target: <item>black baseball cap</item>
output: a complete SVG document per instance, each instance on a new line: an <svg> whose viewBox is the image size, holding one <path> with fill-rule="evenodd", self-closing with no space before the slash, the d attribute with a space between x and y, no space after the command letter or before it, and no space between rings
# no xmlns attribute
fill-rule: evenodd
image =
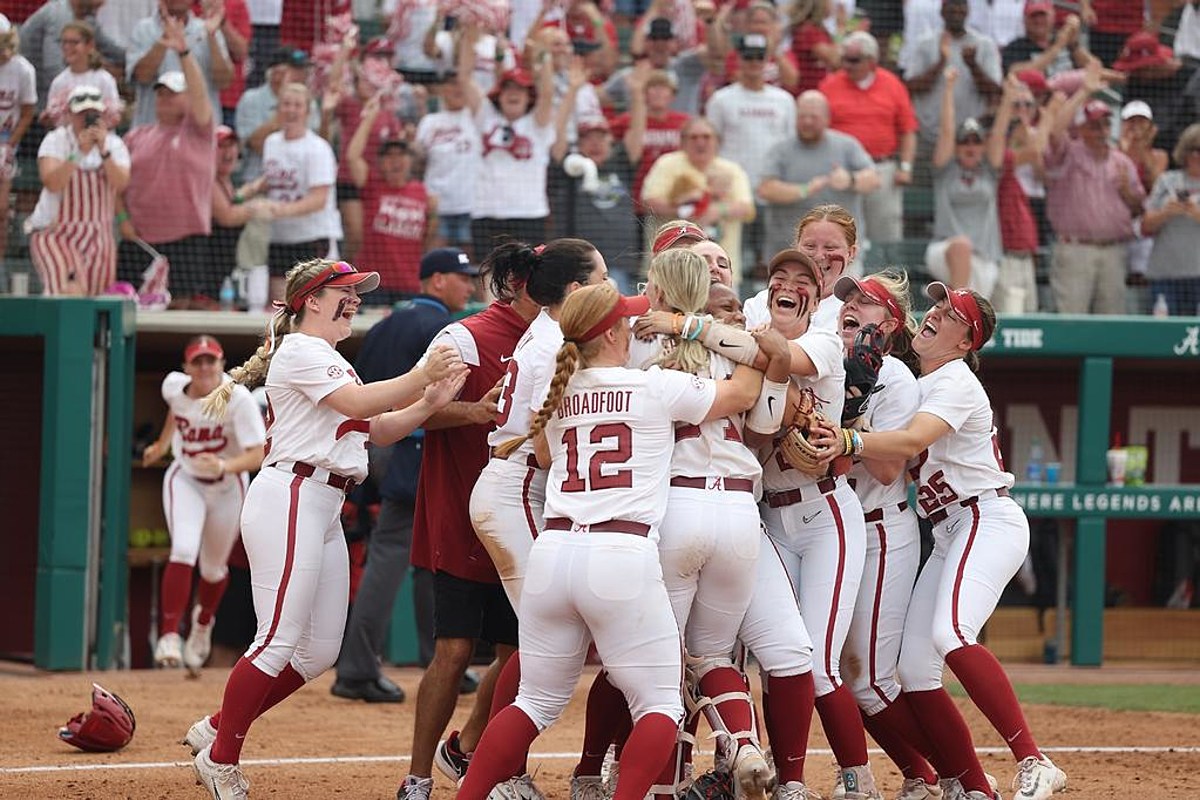
<svg viewBox="0 0 1200 800"><path fill-rule="evenodd" d="M742 36L738 44L738 52L740 56L755 58L765 58L767 54L768 44L767 37L761 34L749 33Z"/></svg>
<svg viewBox="0 0 1200 800"><path fill-rule="evenodd" d="M377 155L381 156L393 150L399 151L403 153L407 153L411 152L410 146L408 140L397 138L392 138L380 142L377 151Z"/></svg>
<svg viewBox="0 0 1200 800"><path fill-rule="evenodd" d="M651 40L670 40L675 38L672 24L670 20L666 18L656 18L651 21L648 29L647 38Z"/></svg>
<svg viewBox="0 0 1200 800"><path fill-rule="evenodd" d="M437 273L457 273L472 276L480 275L479 269L471 263L467 254L459 248L446 247L431 250L423 256L420 262L420 270L419 276L422 281Z"/></svg>

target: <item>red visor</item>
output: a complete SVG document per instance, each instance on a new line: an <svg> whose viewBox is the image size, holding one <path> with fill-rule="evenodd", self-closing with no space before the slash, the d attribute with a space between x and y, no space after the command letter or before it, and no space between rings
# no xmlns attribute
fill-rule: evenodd
<svg viewBox="0 0 1200 800"><path fill-rule="evenodd" d="M378 272L360 272L352 265L345 261L331 262L327 267L312 278L288 301L287 306L292 313L297 313L307 297L326 286L352 286L357 288L360 294L372 291L379 286L380 278Z"/></svg>
<svg viewBox="0 0 1200 800"><path fill-rule="evenodd" d="M680 221L672 224L668 228L658 235L652 244L652 254L657 254L673 247L685 238L690 238L697 242L710 240L708 235L698 226L693 223L685 221Z"/></svg>
<svg viewBox="0 0 1200 800"><path fill-rule="evenodd" d="M206 336L191 344L185 349L184 358L185 363L190 363L200 356L208 355L218 359L222 359L224 355L223 350L217 340Z"/></svg>
<svg viewBox="0 0 1200 800"><path fill-rule="evenodd" d="M871 278L857 279L848 275L843 275L837 281L834 288L834 295L839 299L845 301L852 290L856 289L872 302L885 307L891 316L897 321L903 324L905 320L905 313L891 294L877 281Z"/></svg>
<svg viewBox="0 0 1200 800"><path fill-rule="evenodd" d="M619 319L639 316L649 311L649 299L644 295L630 297L621 296L612 310L590 329L574 341L581 344L596 338L614 325Z"/></svg>
<svg viewBox="0 0 1200 800"><path fill-rule="evenodd" d="M985 344L982 314L973 294L968 289L949 289L943 282L932 282L926 288L926 294L936 302L946 299L954 312L966 322L972 333L972 349L977 351Z"/></svg>

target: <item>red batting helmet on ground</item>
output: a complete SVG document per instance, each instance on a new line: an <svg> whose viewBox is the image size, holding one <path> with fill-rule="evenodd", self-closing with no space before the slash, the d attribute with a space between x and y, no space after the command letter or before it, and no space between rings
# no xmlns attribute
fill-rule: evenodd
<svg viewBox="0 0 1200 800"><path fill-rule="evenodd" d="M59 737L69 744L87 752L105 752L118 750L128 744L134 734L136 723L132 710L121 698L94 683L92 694L92 708L90 712L83 712L70 719L58 732Z"/></svg>

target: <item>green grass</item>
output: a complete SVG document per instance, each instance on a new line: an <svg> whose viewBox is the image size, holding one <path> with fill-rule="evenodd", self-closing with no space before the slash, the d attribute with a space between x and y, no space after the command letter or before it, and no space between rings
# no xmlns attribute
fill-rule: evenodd
<svg viewBox="0 0 1200 800"><path fill-rule="evenodd" d="M1200 714L1200 687L1155 684L1139 685L1018 684L1014 686L1021 703L1083 707L1091 707L1127 711L1159 711ZM947 687L952 695L963 698L966 694L958 684L950 683Z"/></svg>

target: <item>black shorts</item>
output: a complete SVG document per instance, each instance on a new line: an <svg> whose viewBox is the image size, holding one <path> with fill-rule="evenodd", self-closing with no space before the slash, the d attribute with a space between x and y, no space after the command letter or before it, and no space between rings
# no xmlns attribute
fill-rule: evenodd
<svg viewBox="0 0 1200 800"><path fill-rule="evenodd" d="M436 572L434 576L434 637L449 639L481 639L490 643L516 646L518 642L517 618L501 584L482 583L457 577L444 572Z"/></svg>
<svg viewBox="0 0 1200 800"><path fill-rule="evenodd" d="M312 241L293 244L284 244L270 243L268 253L269 274L274 277L282 277L297 263L317 258L322 258L327 255L329 244L327 239L317 239Z"/></svg>
<svg viewBox="0 0 1200 800"><path fill-rule="evenodd" d="M350 182L340 181L336 183L336 198L338 202L348 201L361 200L361 193L359 187Z"/></svg>

